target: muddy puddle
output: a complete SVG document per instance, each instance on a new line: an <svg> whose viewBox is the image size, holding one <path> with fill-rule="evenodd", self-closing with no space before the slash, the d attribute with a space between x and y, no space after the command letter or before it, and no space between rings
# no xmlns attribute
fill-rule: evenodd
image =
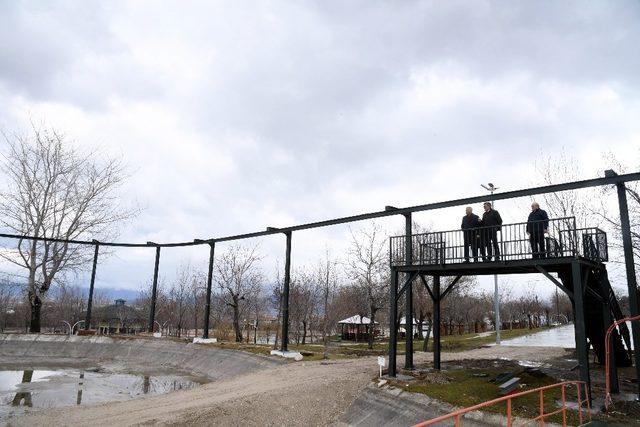
<svg viewBox="0 0 640 427"><path fill-rule="evenodd" d="M163 394L179 390L190 389L207 382L201 378L184 375L149 375L111 372L100 369L66 369L44 370L0 370L0 424L4 424L13 416L37 409L92 404L133 399L143 396Z"/></svg>

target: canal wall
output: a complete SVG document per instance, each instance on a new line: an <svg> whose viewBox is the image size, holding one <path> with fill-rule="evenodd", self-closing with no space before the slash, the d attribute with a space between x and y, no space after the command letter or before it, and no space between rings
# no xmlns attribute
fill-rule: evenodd
<svg viewBox="0 0 640 427"><path fill-rule="evenodd" d="M107 365L121 370L148 371L177 370L213 380L227 378L281 365L283 361L244 352L217 348L213 345L206 345L178 342L161 338L114 338L102 336L71 336L32 334L0 334L0 369L23 369L27 367L49 367L58 366L79 367L102 366Z"/></svg>

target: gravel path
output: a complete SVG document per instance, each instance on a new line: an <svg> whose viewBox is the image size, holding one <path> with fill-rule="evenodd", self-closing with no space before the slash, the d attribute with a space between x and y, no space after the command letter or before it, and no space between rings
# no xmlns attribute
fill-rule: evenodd
<svg viewBox="0 0 640 427"><path fill-rule="evenodd" d="M207 384L195 389L175 392L169 394L101 405L41 410L9 421L9 425L22 426L82 425L103 426L154 424L175 425L302 425L327 425L336 420L348 407L360 392L377 374L377 362L375 357L321 362L298 362ZM443 353L443 360L502 358L536 361L542 361L563 355L564 350L558 349L527 347L492 347L457 353ZM430 360L432 355L418 352L414 357L417 363ZM398 357L398 367L402 366L402 359Z"/></svg>

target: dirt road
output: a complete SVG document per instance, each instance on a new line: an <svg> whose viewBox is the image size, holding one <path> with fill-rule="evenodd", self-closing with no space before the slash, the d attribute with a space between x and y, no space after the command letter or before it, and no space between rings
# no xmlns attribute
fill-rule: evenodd
<svg viewBox="0 0 640 427"><path fill-rule="evenodd" d="M345 411L358 394L377 374L376 358L359 358L324 362L298 362L207 384L195 389L128 401L89 406L44 410L10 420L8 425L23 426L80 425L108 426L152 424L227 425L328 425ZM563 349L524 347L496 347L479 349L465 352L443 354L443 360L477 359L502 357L512 359L542 361L563 355ZM431 354L415 353L416 362L431 360ZM402 366L402 360L398 357L398 366Z"/></svg>

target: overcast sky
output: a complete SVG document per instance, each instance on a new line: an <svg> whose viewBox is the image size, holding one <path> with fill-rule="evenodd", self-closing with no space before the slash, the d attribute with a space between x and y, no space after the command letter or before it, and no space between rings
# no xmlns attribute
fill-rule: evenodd
<svg viewBox="0 0 640 427"><path fill-rule="evenodd" d="M123 157L132 174L122 200L144 207L141 215L121 229L120 241L180 241L233 234L382 209L386 205L405 206L481 194L480 183L494 182L504 191L539 183L533 163L542 156L568 151L581 166L583 177L601 176L606 166L602 154L609 151L635 171L640 167L640 3L633 1L599 2L505 2L258 1L94 2L24 2L0 0L0 129L11 132L27 131L30 119L62 130L77 146ZM151 276L153 251L121 251L104 264L101 285L134 288ZM307 262L328 247L339 254L348 240L348 227L294 234L294 266ZM462 209L420 214L417 220L443 230L458 227ZM206 248L168 252L163 273L170 276L181 259L200 265L206 258ZM283 237L274 236L259 241L270 267L283 257ZM528 200L502 203L506 223L526 220ZM391 231L401 230L402 218L380 222Z"/></svg>

